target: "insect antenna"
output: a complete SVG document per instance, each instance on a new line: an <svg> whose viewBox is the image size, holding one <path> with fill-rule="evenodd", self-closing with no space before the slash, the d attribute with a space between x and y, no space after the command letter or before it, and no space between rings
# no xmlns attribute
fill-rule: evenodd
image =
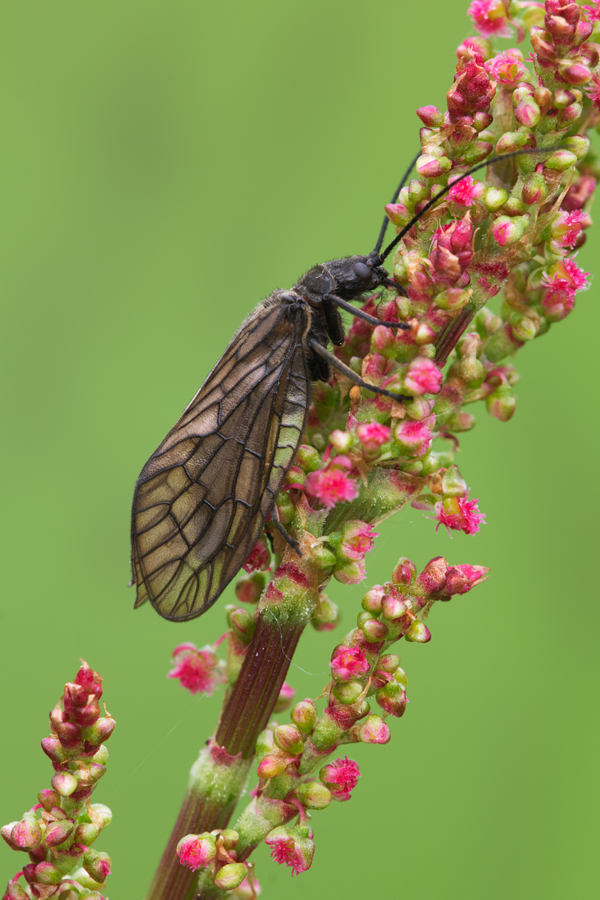
<svg viewBox="0 0 600 900"><path fill-rule="evenodd" d="M374 264L380 265L411 229L444 195L448 194L452 187L479 170L500 161L514 157L536 153L541 154L548 154L556 151L562 146L559 144L549 148L524 148L506 153L493 156L476 165L446 186L430 199L391 242L379 256L373 258Z"/></svg>
<svg viewBox="0 0 600 900"><path fill-rule="evenodd" d="M417 161L422 154L422 148L411 161L400 182L390 202L391 204L395 203L411 172ZM390 221L386 214L384 217L377 242L373 252L378 254L384 241L386 231Z"/></svg>

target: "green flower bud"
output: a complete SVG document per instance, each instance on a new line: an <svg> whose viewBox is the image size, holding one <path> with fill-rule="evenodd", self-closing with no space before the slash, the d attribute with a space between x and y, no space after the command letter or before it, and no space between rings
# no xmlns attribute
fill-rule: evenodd
<svg viewBox="0 0 600 900"><path fill-rule="evenodd" d="M327 808L330 804L332 799L331 791L324 785L317 781L300 784L296 790L296 795L301 804L306 808L318 810Z"/></svg>
<svg viewBox="0 0 600 900"><path fill-rule="evenodd" d="M535 322L530 318L522 313L514 312L510 318L510 324L515 338L520 341L525 342L534 338L537 333Z"/></svg>
<svg viewBox="0 0 600 900"><path fill-rule="evenodd" d="M489 211L494 212L501 208L506 202L508 198L508 194L506 190L502 188L492 187L488 187L483 196L483 203Z"/></svg>
<svg viewBox="0 0 600 900"><path fill-rule="evenodd" d="M572 152L565 150L557 150L545 162L545 168L557 171L565 171L577 162L577 156Z"/></svg>

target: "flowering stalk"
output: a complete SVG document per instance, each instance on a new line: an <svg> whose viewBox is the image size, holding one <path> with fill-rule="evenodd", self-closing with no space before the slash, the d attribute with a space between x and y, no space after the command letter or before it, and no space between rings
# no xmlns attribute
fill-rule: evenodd
<svg viewBox="0 0 600 900"><path fill-rule="evenodd" d="M12 849L27 853L29 861L9 882L3 900L58 897L70 900L77 898L103 900L102 889L111 869L109 854L91 848L103 828L111 822L112 814L104 804L90 804L91 796L99 780L105 773L108 754L105 744L114 729L115 721L107 712L102 717L99 704L102 693L102 678L83 661L73 683L66 683L63 696L50 713L52 734L41 742L42 748L51 761L55 772L51 782L51 788L40 791L37 803L18 821L10 823L1 829L2 836Z"/></svg>
<svg viewBox="0 0 600 900"><path fill-rule="evenodd" d="M425 620L435 603L469 591L487 576L487 568L470 564L452 565L437 556L421 571L402 557L387 583L366 591L355 626L334 649L323 710L310 698L295 704L285 725L270 719L292 699L284 678L300 636L309 622L321 632L335 628L339 613L324 591L331 577L348 585L365 579L365 558L375 542L377 523L409 504L428 511L437 525L475 535L486 520L454 460L460 435L476 423L467 405L483 400L489 413L502 422L516 411L514 354L568 315L588 280L575 259L590 224L589 207L599 170L586 133L600 121L598 9L556 0L545 3L474 0L468 11L480 35L461 44L445 112L429 105L419 109L421 150L416 176L385 211L401 236L391 263L397 288L365 299L364 310L382 321L375 327L356 319L337 355L368 383L411 398L401 402L362 390L337 372L328 384L315 383L306 433L277 501L277 518L300 545L300 558L271 522L250 556L236 588L238 604L258 604L254 614L239 605L228 606L228 651L224 670L217 660L215 647L198 650L188 644L177 647L174 676L190 689L209 689L226 677L227 693L218 729L192 770L185 801L147 899L200 897L251 896L258 890L249 856L260 841L268 843L275 861L299 873L309 868L316 847L309 816L334 801L348 802L359 776L358 766L344 753L353 742L382 744L390 740L389 716L401 718L407 707L407 678L391 646L401 640L426 644L432 637ZM494 55L489 39L515 32L520 41L529 30L533 51L527 59L515 48ZM258 781L251 800L231 829L228 822L256 756ZM476 173L470 168L505 153L514 155ZM410 331L394 331L384 322L409 321Z"/></svg>

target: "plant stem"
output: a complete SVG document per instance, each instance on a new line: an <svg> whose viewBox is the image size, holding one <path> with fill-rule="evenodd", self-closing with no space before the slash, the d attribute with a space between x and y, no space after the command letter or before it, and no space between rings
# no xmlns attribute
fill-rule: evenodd
<svg viewBox="0 0 600 900"><path fill-rule="evenodd" d="M249 646L238 678L224 708L215 738L202 751L191 771L189 784L177 819L147 896L145 900L191 900L196 891L198 875L180 864L176 851L177 843L186 835L226 827L245 786L257 737L269 721L304 626L297 624L280 624L269 609L259 616L253 639Z"/></svg>

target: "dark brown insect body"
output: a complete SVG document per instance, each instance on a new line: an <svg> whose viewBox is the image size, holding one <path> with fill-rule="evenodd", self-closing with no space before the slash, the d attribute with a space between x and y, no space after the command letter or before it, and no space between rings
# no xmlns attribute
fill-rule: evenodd
<svg viewBox="0 0 600 900"><path fill-rule="evenodd" d="M290 291L276 290L250 314L184 413L143 468L135 488L132 518L132 568L137 590L136 608L149 599L160 615L178 622L200 615L210 607L241 568L262 531L302 437L311 396L311 381L330 379L332 366L343 367L326 349L327 343L343 344L345 334L339 307L349 307L355 315L362 315L346 302L390 281L375 252L368 257L355 256L315 266ZM348 369L353 381L361 381Z"/></svg>

